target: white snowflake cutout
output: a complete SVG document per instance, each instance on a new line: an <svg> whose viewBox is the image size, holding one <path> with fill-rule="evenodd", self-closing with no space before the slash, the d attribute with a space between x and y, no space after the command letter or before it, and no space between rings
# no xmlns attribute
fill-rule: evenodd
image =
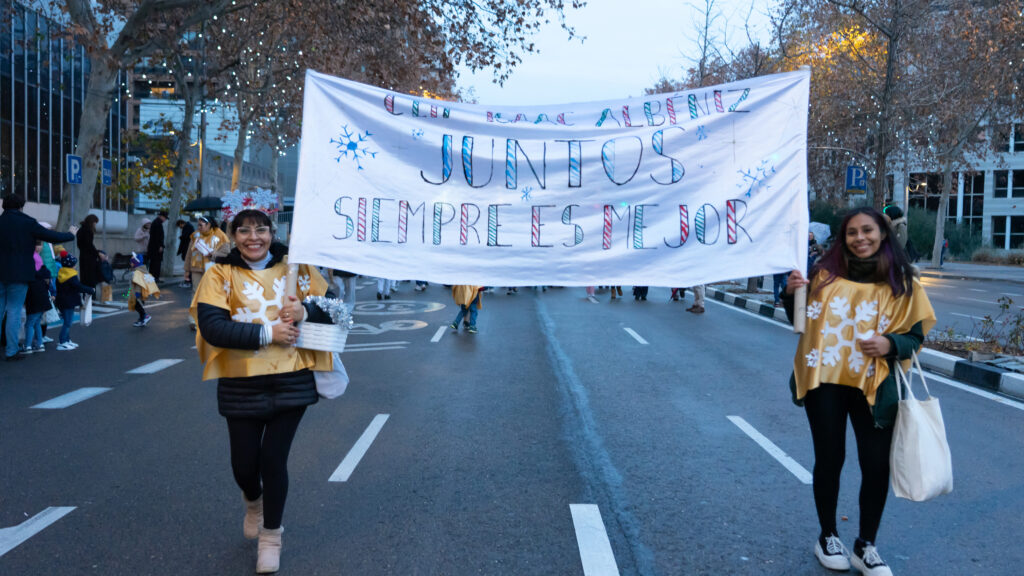
<svg viewBox="0 0 1024 576"><path fill-rule="evenodd" d="M247 306L238 308L236 314L232 315L233 320L251 323L258 319L264 325L274 326L280 322L280 318L270 320L267 314L270 308L276 307L280 310L285 289L286 278L282 276L274 280L272 288L273 298L265 298L263 285L257 283L243 282L244 289L243 294L250 300L258 302L260 307L258 311L253 312Z"/></svg>
<svg viewBox="0 0 1024 576"><path fill-rule="evenodd" d="M807 367L816 367L820 364L821 358L820 351L815 349L805 356L807 363Z"/></svg>
<svg viewBox="0 0 1024 576"><path fill-rule="evenodd" d="M875 362L873 361L868 364L868 367L866 373L866 377L869 379L873 378L875 374Z"/></svg>
<svg viewBox="0 0 1024 576"><path fill-rule="evenodd" d="M223 289L226 294L230 295L231 287L230 280L225 280L223 284Z"/></svg>
<svg viewBox="0 0 1024 576"><path fill-rule="evenodd" d="M303 275L298 277L298 287L301 292L308 292L310 288L311 283L311 279L310 275Z"/></svg>
<svg viewBox="0 0 1024 576"><path fill-rule="evenodd" d="M807 317L814 320L818 319L823 309L822 303L817 301L811 303L806 310Z"/></svg>
<svg viewBox="0 0 1024 576"><path fill-rule="evenodd" d="M891 324L891 319L884 314L880 316L878 324L878 333L884 333Z"/></svg>

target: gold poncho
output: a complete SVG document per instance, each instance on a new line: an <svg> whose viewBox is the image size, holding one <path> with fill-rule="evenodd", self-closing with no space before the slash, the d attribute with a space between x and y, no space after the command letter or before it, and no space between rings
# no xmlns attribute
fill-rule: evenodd
<svg viewBox="0 0 1024 576"><path fill-rule="evenodd" d="M278 314L286 291L287 259L269 268L256 271L224 264L215 264L204 274L191 305L191 314L196 319L199 302L230 311L233 321L274 325L279 323ZM331 353L274 344L256 350L224 349L208 344L198 330L196 338L196 346L204 366L203 380L225 377L245 377L259 375L286 373L306 369L321 371L332 370ZM300 301L309 295L324 295L327 287L326 282L315 268L299 265L297 295Z"/></svg>
<svg viewBox="0 0 1024 576"><path fill-rule="evenodd" d="M885 358L872 358L862 354L856 341L869 338L877 334L899 334L908 332L918 322L922 323L923 333L927 334L936 322L934 311L921 284L915 278L912 296L894 297L888 283L859 283L839 278L815 293L812 288L824 281L824 273L820 273L809 288L807 307L807 324L805 332L801 335L794 360L794 376L796 384L796 399L802 399L808 391L816 388L823 382L857 387L863 391L870 405L874 406L877 389L890 373ZM904 369L908 368L909 361L904 361Z"/></svg>
<svg viewBox="0 0 1024 576"><path fill-rule="evenodd" d="M153 276L143 267L137 267L132 274L132 285L130 290L129 305L129 310L135 311L136 296L136 292L140 293L143 300L152 296L155 298L160 298L160 291Z"/></svg>
<svg viewBox="0 0 1024 576"><path fill-rule="evenodd" d="M218 228L211 228L210 232L204 235L197 231L192 234L188 254L188 261L189 270L201 273L205 272L207 265L212 263L219 256L226 256L230 249L230 241L225 233ZM202 250L196 245L201 243L209 253L204 255Z"/></svg>

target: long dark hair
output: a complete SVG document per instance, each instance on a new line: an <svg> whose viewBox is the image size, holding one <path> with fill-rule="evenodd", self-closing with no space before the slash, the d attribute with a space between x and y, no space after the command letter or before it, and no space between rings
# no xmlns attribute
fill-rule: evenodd
<svg viewBox="0 0 1024 576"><path fill-rule="evenodd" d="M91 232L95 232L96 226L99 221L99 217L94 214L88 214L81 223L81 228L87 228Z"/></svg>
<svg viewBox="0 0 1024 576"><path fill-rule="evenodd" d="M846 234L849 223L853 217L863 214L872 218L882 233L881 243L877 253L877 266L874 274L875 278L884 279L889 285L895 297L912 294L913 288L914 269L904 251L894 245L892 241L894 234L888 221L882 213L872 207L865 206L853 209L844 216L836 239L831 248L819 258L809 274L812 279L820 272L826 272L825 279L814 288L815 293L838 278L849 278L849 260L855 257L846 244Z"/></svg>

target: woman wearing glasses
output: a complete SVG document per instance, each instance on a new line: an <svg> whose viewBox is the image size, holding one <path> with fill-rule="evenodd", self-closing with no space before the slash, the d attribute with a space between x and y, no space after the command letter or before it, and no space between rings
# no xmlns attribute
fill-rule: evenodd
<svg viewBox="0 0 1024 576"><path fill-rule="evenodd" d="M257 210L243 210L234 217L230 229L236 246L203 274L190 309L198 323L197 348L204 366L203 380L217 379L218 410L227 420L233 475L242 492L246 511L242 529L246 539L258 538L257 574L278 571L282 533L282 518L288 487L287 462L291 444L307 406L318 401L312 370L330 370L331 354L296 348L297 324L307 320L331 322L317 307L300 303L308 295L325 295L326 283L315 268L299 265L297 296L286 296L287 247L275 242L270 216Z"/></svg>

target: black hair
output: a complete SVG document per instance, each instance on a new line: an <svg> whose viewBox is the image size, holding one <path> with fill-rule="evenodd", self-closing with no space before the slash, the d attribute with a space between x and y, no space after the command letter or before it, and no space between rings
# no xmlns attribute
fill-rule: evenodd
<svg viewBox="0 0 1024 576"><path fill-rule="evenodd" d="M81 227L88 227L90 230L95 231L95 226L99 221L99 217L94 214L88 214L81 223Z"/></svg>
<svg viewBox="0 0 1024 576"><path fill-rule="evenodd" d="M205 222L209 223L212 228L218 227L218 224L215 218L211 216L202 215L198 217L198 223Z"/></svg>
<svg viewBox="0 0 1024 576"><path fill-rule="evenodd" d="M894 205L890 205L883 208L883 213L891 219L894 220L898 219L904 215L903 210L898 206Z"/></svg>
<svg viewBox="0 0 1024 576"><path fill-rule="evenodd" d="M876 253L878 257L875 277L886 279L895 298L907 294L912 294L915 271L904 250L894 246L894 234L890 225L882 213L869 205L852 209L846 213L841 223L839 232L831 248L817 260L809 275L813 278L821 271L826 272L826 278L814 290L815 294L836 279L849 277L849 260L855 257L846 244L846 235L848 226L853 217L862 214L871 218L879 229L882 236L880 246Z"/></svg>
<svg viewBox="0 0 1024 576"><path fill-rule="evenodd" d="M21 195L13 193L3 196L2 208L5 210L21 210L25 203L25 199Z"/></svg>
<svg viewBox="0 0 1024 576"><path fill-rule="evenodd" d="M261 211L253 209L239 211L231 221L231 234L234 236L238 228L246 224L261 226L268 226L273 230L273 224L269 216L265 213Z"/></svg>

